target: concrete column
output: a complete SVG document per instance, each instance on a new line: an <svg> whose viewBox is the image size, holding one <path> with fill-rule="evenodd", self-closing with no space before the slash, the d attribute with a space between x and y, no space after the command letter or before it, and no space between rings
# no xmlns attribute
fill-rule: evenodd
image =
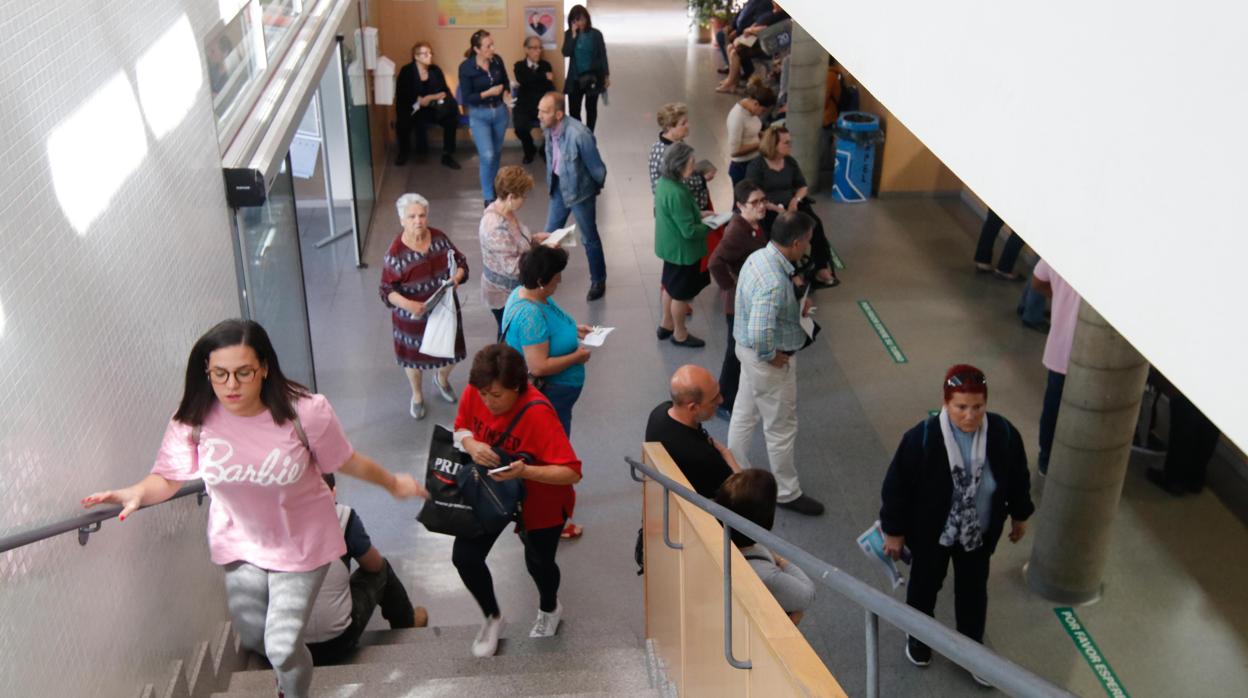
<svg viewBox="0 0 1248 698"><path fill-rule="evenodd" d="M1118 507L1149 363L1085 301L1081 306L1042 499L1034 529L1035 539L1026 575L1031 588L1045 598L1061 603L1085 603L1099 599L1104 568L1111 543L1112 526Z"/></svg>
<svg viewBox="0 0 1248 698"><path fill-rule="evenodd" d="M827 76L829 53L794 20L788 74L788 106L786 125L792 135L793 145L793 154L812 189L817 189L820 169L820 142L824 104L826 99Z"/></svg>

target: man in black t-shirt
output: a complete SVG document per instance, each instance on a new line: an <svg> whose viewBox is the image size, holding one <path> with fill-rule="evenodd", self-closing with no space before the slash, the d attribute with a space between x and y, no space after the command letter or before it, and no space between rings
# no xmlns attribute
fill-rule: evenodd
<svg viewBox="0 0 1248 698"><path fill-rule="evenodd" d="M645 433L645 441L661 443L698 494L713 499L721 483L740 468L729 449L717 441L702 427L702 423L714 417L716 408L723 402L717 381L707 369L694 365L683 365L673 374L670 384L672 400L661 403L650 414Z"/></svg>

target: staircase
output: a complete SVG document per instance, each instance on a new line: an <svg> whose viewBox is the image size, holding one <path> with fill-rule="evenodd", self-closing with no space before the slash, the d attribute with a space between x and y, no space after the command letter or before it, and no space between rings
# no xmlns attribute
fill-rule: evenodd
<svg viewBox="0 0 1248 698"><path fill-rule="evenodd" d="M481 659L471 656L470 647L478 626L453 626L365 632L350 664L316 667L310 693L317 698L409 698L436 696L636 696L675 696L674 690L661 677L637 638L624 629L597 627L585 621L562 622L555 638L530 639L528 622L505 625L497 656ZM272 698L276 695L274 674L269 668L252 668L232 674L227 691L212 694L212 698Z"/></svg>

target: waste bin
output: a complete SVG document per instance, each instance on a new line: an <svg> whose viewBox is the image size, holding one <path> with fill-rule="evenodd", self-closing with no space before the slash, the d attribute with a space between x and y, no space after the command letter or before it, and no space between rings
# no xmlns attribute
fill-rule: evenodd
<svg viewBox="0 0 1248 698"><path fill-rule="evenodd" d="M877 117L866 112L843 112L834 125L835 145L835 163L832 192L834 201L855 203L866 201L872 194L874 172L878 145L885 139Z"/></svg>

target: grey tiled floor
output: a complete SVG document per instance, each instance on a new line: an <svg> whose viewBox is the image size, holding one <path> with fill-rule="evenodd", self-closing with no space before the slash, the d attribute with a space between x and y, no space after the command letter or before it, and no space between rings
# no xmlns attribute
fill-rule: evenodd
<svg viewBox="0 0 1248 698"><path fill-rule="evenodd" d="M776 533L884 590L881 577L856 548L852 539L875 519L881 478L900 434L940 403L939 377L952 362L971 361L987 371L992 385L991 408L1011 418L1033 451L1043 387L1042 336L1021 327L1012 312L1020 287L970 272L976 220L958 201L911 199L835 206L821 195L817 207L846 266L841 288L819 292L817 316L825 330L818 343L800 357L798 462L805 490L828 504L828 514L815 520L779 512ZM709 343L695 352L655 341L659 263L652 254L651 197L645 170L648 147L655 139L654 110L665 101L686 101L691 109L692 143L702 157L725 161L724 119L733 98L713 93L712 50L684 42L682 2L634 0L593 6L595 24L606 33L613 68L610 106L601 107L597 136L611 174L598 206L610 274L606 299L587 306L585 255L576 248L558 299L580 320L620 328L590 362L586 390L575 410L573 441L586 466L576 515L587 534L559 551L567 622L591 616L642 636L642 587L630 560L640 501L620 458L638 451L646 414L666 393L666 377L681 362L698 362L718 372L724 341L723 318L712 290L699 297L690 328ZM1132 464L1119 510L1103 600L1078 612L1127 689L1136 696L1241 695L1248 678L1248 540L1243 527L1211 493L1174 502L1143 483L1139 462ZM391 357L389 317L376 296L380 257L399 228L391 203L403 190L420 192L432 201L430 224L447 232L478 270L477 228L481 205L472 144L460 142L461 172L445 170L432 158L387 172L364 270L355 270L344 242L321 251L305 250L319 388L329 395L357 448L391 468L420 473L432 423L450 423L455 409L427 393L431 416L422 423L408 418L406 381ZM1051 604L1028 592L1020 571L1031 550L1029 539L999 547L991 573L988 642L999 652L1084 696L1102 691L1058 622ZM395 563L435 625L476 623L480 614L451 567L449 539L429 534L413 521L416 505L394 503L375 489L347 481L340 497L360 509L377 546ZM861 612L826 590L801 628L851 696L864 692ZM961 670L940 659L924 672L905 663L900 633L885 625L882 631L882 694L893 696L957 696L980 691ZM504 613L513 623L531 623L537 600L516 540L505 534L490 559ZM493 340L494 324L470 281L462 295L469 352ZM856 303L870 301L909 359L904 365L892 362ZM544 223L546 196L539 184L521 215L536 231ZM718 208L729 205L726 167L711 188ZM938 606L938 618L952 626L951 580ZM460 365L451 380L462 387L468 367ZM509 148L503 164L519 164L520 152ZM709 428L722 440L727 424L716 421ZM751 459L766 463L760 438ZM541 180L540 160L530 170Z"/></svg>

